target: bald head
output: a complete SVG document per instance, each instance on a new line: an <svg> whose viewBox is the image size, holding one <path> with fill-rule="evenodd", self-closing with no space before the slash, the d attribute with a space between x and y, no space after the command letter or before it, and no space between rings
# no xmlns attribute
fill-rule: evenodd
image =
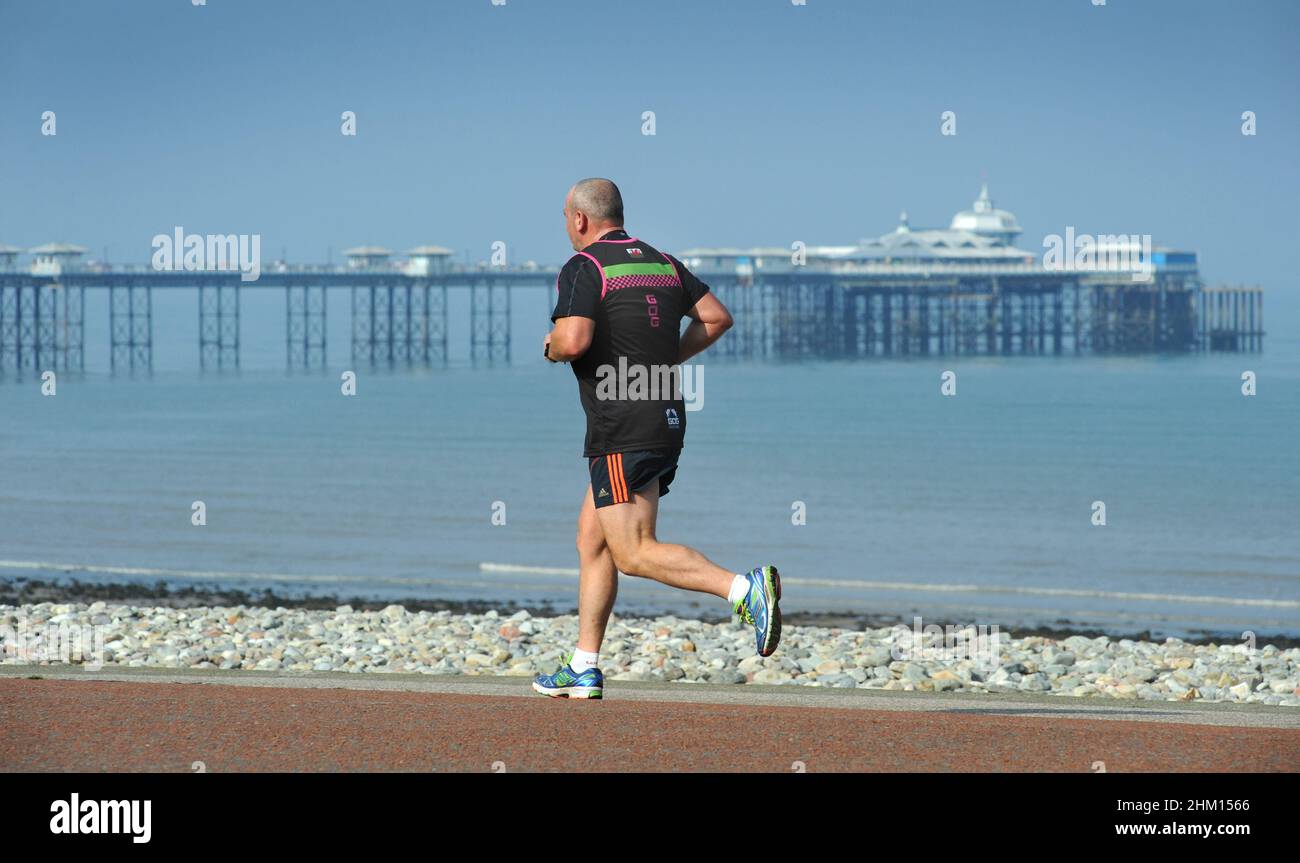
<svg viewBox="0 0 1300 863"><path fill-rule="evenodd" d="M622 197L618 188L611 180L600 178L588 178L580 181L573 186L570 208L585 214L594 223L601 223L616 226L622 226L624 218Z"/></svg>
<svg viewBox="0 0 1300 863"><path fill-rule="evenodd" d="M564 212L568 237L573 248L580 251L610 229L623 227L624 218L622 198L618 188L612 181L602 178L589 178L580 181L571 188L566 198Z"/></svg>

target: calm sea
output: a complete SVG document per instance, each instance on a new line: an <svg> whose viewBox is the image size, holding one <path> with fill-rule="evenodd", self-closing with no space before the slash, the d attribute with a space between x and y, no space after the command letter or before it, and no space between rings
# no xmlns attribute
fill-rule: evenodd
<svg viewBox="0 0 1300 863"><path fill-rule="evenodd" d="M1116 632L1300 634L1300 350L1296 310L1269 295L1265 354L1157 358L1030 358L780 364L704 361L703 409L692 413L680 472L661 512L660 537L696 546L728 569L777 562L786 578L785 609L880 613L1012 626L1066 621ZM489 369L469 366L465 299L452 302L452 365L438 370L358 370L358 395L341 396L338 376L350 363L347 294L331 295L328 372L285 373L281 292L244 291L241 372L199 373L194 292L155 292L155 373L137 377L108 375L106 298L87 297L87 373L61 375L57 397L43 397L35 379L0 378L0 575L195 584L352 596L575 602L574 522L584 488L583 424L572 373L539 358L551 294L540 287L514 296L514 364ZM725 614L723 602L624 577L618 610ZM1258 396L1243 397L1239 377L1247 368L1258 374ZM957 372L957 395L940 396L940 373ZM206 504L207 525L191 525L192 502ZM1092 524L1093 501L1105 502L1106 526ZM504 503L505 525L492 524L494 502ZM806 524L791 523L796 507L806 512Z"/></svg>

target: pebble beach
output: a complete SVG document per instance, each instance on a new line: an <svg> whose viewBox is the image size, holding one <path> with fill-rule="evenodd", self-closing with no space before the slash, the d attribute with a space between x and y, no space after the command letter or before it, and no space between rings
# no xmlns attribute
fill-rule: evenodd
<svg viewBox="0 0 1300 863"><path fill-rule="evenodd" d="M1228 702L1300 706L1300 648L1281 649L1270 644L1194 644L1171 638L1161 642L1078 636L1055 638L1000 632L995 649L973 657L928 649L902 628L854 629L786 625L777 654L766 658L755 656L752 628L737 621L713 623L676 617L628 618L613 616L600 657L606 681L649 680L681 683L797 685L931 692L1027 692L1093 698ZM82 662L112 667L211 668L290 672L402 673L529 676L554 670L577 641L577 618L573 615L539 617L522 610L508 616L498 613L410 612L398 604L378 610L236 607L152 607L98 602L0 606L1 664L33 666L62 660L57 641L70 642L69 633L81 633Z"/></svg>

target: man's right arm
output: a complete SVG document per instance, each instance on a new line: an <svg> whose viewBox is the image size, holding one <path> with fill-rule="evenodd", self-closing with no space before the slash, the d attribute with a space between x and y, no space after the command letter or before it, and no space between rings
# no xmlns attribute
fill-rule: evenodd
<svg viewBox="0 0 1300 863"><path fill-rule="evenodd" d="M693 320L684 331L680 341L678 363L683 362L706 349L720 338L733 325L733 319L724 305L711 293L706 293L687 313Z"/></svg>
<svg viewBox="0 0 1300 863"><path fill-rule="evenodd" d="M680 341L678 363L683 362L706 349L715 342L732 326L733 320L725 306L710 292L709 288L692 273L676 258L668 256L676 269L684 290L686 301L690 305L685 314L693 320L683 333Z"/></svg>

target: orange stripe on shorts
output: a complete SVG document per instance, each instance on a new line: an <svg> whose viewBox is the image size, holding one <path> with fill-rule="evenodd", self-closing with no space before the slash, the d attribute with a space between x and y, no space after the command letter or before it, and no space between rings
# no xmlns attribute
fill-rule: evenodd
<svg viewBox="0 0 1300 863"><path fill-rule="evenodd" d="M629 493L623 467L622 454L618 452L615 456L618 469L619 481L622 488L624 503L629 500Z"/></svg>
<svg viewBox="0 0 1300 863"><path fill-rule="evenodd" d="M606 461L607 471L610 481L611 491L614 503L620 503L620 498L619 489L615 475L612 455L607 454L605 457Z"/></svg>
<svg viewBox="0 0 1300 863"><path fill-rule="evenodd" d="M627 501L626 487L623 481L620 454L610 454L606 456L608 470L610 477L613 495L615 503L622 503Z"/></svg>

